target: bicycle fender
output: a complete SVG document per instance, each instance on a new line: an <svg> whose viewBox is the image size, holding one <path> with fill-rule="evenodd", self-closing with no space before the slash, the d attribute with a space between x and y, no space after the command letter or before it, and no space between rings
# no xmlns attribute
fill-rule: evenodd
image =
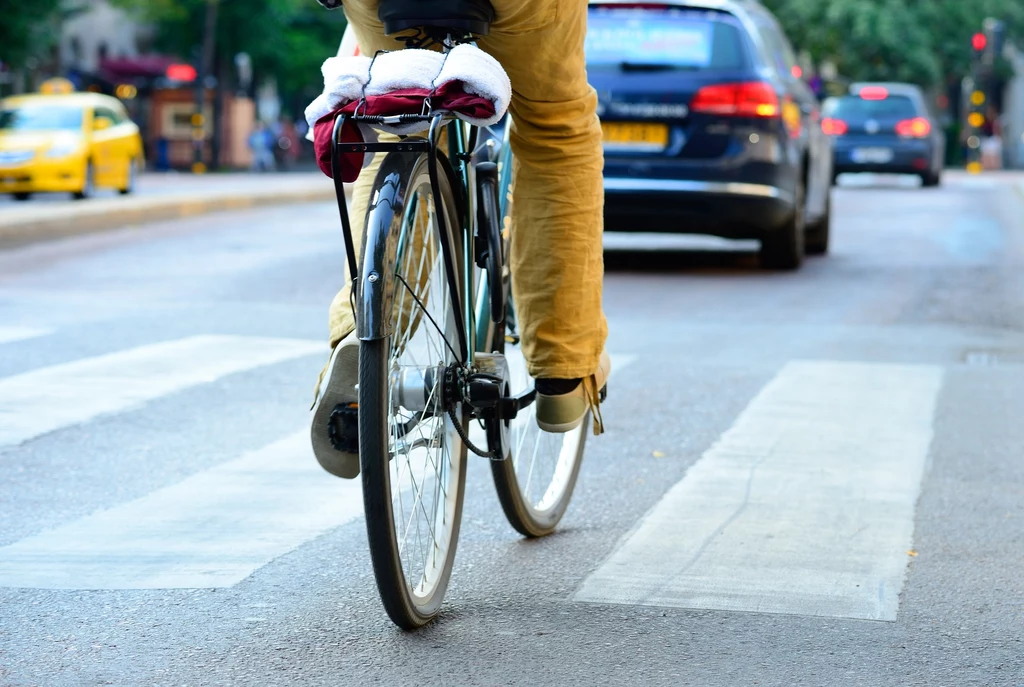
<svg viewBox="0 0 1024 687"><path fill-rule="evenodd" d="M397 255L397 233L400 229L400 222L405 203L403 183L415 160L414 156L389 154L382 163L375 186L377 192L370 200L364 231L362 262L359 277L356 313L356 335L362 341L377 340L385 338L391 334L391 319L395 290L394 286Z"/></svg>
<svg viewBox="0 0 1024 687"><path fill-rule="evenodd" d="M370 200L364 230L363 247L356 300L356 336L362 341L380 340L392 335L392 317L397 281L395 277L402 217L407 203L408 183L419 156L406 153L389 153L382 163L376 179L374 196ZM459 188L454 182L452 168L445 157L439 157L439 168L448 178L458 203L460 199Z"/></svg>

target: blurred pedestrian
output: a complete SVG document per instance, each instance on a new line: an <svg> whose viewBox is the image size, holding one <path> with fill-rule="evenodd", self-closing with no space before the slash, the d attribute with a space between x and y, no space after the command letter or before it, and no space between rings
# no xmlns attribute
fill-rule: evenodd
<svg viewBox="0 0 1024 687"><path fill-rule="evenodd" d="M808 80L808 85L812 90L817 98L821 99L824 93L824 83L819 73L813 72Z"/></svg>
<svg viewBox="0 0 1024 687"><path fill-rule="evenodd" d="M275 158L279 167L287 170L294 166L299 154L299 137L294 123L287 117L283 117L277 124L275 131L276 140L274 150Z"/></svg>
<svg viewBox="0 0 1024 687"><path fill-rule="evenodd" d="M274 140L271 132L262 121L257 121L254 131L250 135L248 143L252 154L251 170L256 172L269 171L274 171L276 167L273 151Z"/></svg>
<svg viewBox="0 0 1024 687"><path fill-rule="evenodd" d="M303 163L313 156L313 146L311 142L305 139L309 128L308 124L304 116L297 119L294 124L298 143L296 151L296 158L298 162Z"/></svg>
<svg viewBox="0 0 1024 687"><path fill-rule="evenodd" d="M989 107L982 130L981 153L983 169L994 170L1002 168L1003 149L1002 130L1002 124L1000 116L994 107Z"/></svg>

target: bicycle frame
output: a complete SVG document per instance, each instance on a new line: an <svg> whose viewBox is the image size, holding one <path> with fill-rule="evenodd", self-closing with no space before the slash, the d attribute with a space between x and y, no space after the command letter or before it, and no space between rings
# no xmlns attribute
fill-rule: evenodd
<svg viewBox="0 0 1024 687"><path fill-rule="evenodd" d="M381 598L390 617L402 628L417 628L435 616L448 584L461 518L467 451L489 460L501 506L513 527L526 536L542 536L552 532L568 506L582 457L585 429L541 442L542 430L528 414L520 424L512 422L538 399L519 343L508 262L511 235L506 224L512 200L512 155L509 143L511 123L506 117L502 135L439 112L391 117L337 116L334 122L331 161L352 286L352 305L359 345L358 443L371 556ZM412 504L409 523L423 515L433 543L419 550L443 553L415 579L407 576L404 547L409 533L402 496L401 457L411 471L410 451L441 449L446 458L432 464L438 485L451 484L435 498L429 514L418 496ZM364 221L362 255L357 254L341 173L342 154L387 153L380 162ZM345 124L393 125L416 121L429 133L396 141L359 144L341 142ZM410 355L411 365L398 360L410 347L411 336L389 341L405 319L406 327L436 329L444 341L433 341L428 353ZM540 502L528 492L536 461L553 468ZM415 42L424 37L447 48L472 36L428 35L407 40L407 47L422 47ZM486 435L485 449L472 443L470 422L479 421ZM521 483L513 456L522 455L530 468L525 488ZM425 319L402 318L414 300ZM430 420L434 429L412 436L423 420ZM353 41L343 42L338 54L358 51ZM423 279L435 281L422 300L417 294L427 284ZM536 438L521 452L528 431ZM440 545L434 528L442 517ZM442 135L447 133L447 148L442 155ZM423 203L432 203L428 218ZM404 277L414 273L413 286ZM429 310L444 312L436 319ZM425 199L427 185L433 197Z"/></svg>
<svg viewBox="0 0 1024 687"><path fill-rule="evenodd" d="M486 280L481 280L478 294L475 254L478 229L476 164L480 162L498 162L500 173L498 190L502 217L507 209L511 162L507 124L503 142L496 152L496 160L475 158L473 149L479 137L479 128L437 113L432 115L405 115L390 117L337 115L332 136L332 169L354 298L357 336L362 342L389 337L390 320L383 301L393 289L390 274L378 275L369 268L387 256L363 256L368 266L360 271L340 170L342 154L389 153L428 154L428 170L433 197L441 198L439 179L441 174L449 174L461 212L456 226L450 226L443 212L435 213L453 311L461 314L456 322L457 352L462 363L469 364L472 360L472 354L486 349L492 322L487 310L490 295ZM398 142L344 143L340 140L342 128L346 121L374 124L420 121L430 123L427 138L410 138ZM364 239L367 246L384 246L384 237L371 236L371 232L387 231L389 227L374 227L368 222ZM448 132L448 158L439 154L439 143L443 130ZM454 231L461 232L462 255L454 255ZM414 205L410 202L404 212L414 211ZM399 236L398 245L404 246L404 236Z"/></svg>

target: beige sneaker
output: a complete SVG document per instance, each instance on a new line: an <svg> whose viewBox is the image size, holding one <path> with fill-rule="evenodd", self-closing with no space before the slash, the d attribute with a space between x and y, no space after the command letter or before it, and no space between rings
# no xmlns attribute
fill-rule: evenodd
<svg viewBox="0 0 1024 687"><path fill-rule="evenodd" d="M357 477L360 470L358 450L358 394L356 388L358 380L359 341L353 332L341 341L334 349L319 387L319 394L312 411L311 439L315 457L324 469L335 476L351 479Z"/></svg>
<svg viewBox="0 0 1024 687"><path fill-rule="evenodd" d="M571 392L555 395L546 395L538 392L536 399L536 417L538 425L543 431L554 433L567 433L579 427L591 406L591 401L588 397L586 380L582 380ZM598 369L595 374L596 380L596 389L600 391L604 388L611 370L611 362L607 351L602 351ZM594 404L599 403L598 399L593 399Z"/></svg>

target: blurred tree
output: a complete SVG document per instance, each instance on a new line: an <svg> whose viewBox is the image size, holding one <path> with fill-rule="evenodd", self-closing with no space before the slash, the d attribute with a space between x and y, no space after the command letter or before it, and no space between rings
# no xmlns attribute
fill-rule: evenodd
<svg viewBox="0 0 1024 687"><path fill-rule="evenodd" d="M59 33L59 26L56 21L63 0L33 0L29 3L22 0L0 0L0 61L20 69L29 58L43 55L52 48Z"/></svg>
<svg viewBox="0 0 1024 687"><path fill-rule="evenodd" d="M321 65L326 58L335 54L345 27L343 13L326 11L313 0L216 0L220 5L215 38L215 63L222 67L216 72L224 74L238 52L249 53L256 78L275 77L286 103L310 99L322 90ZM205 8L208 0L111 0L115 4L134 12L143 20L156 26L156 48L190 59L194 57L194 49L202 44Z"/></svg>
<svg viewBox="0 0 1024 687"><path fill-rule="evenodd" d="M1007 21L1009 34L1024 37L1024 3L1019 0L828 0L763 0L763 4L775 13L793 43L799 48L808 50L816 61L827 59L834 61L842 74L854 80L883 80L906 81L933 86L968 73L971 57L970 36L981 29L984 18L990 16Z"/></svg>
<svg viewBox="0 0 1024 687"><path fill-rule="evenodd" d="M1009 37L1016 38L1019 45L1024 45L1024 3L1019 0L972 0L968 3L961 0L933 0L921 4L920 10L924 17L924 21L935 26L933 38L934 50L944 75L958 79L969 72L972 55L971 36L982 29L984 18L991 17L1006 21ZM1005 75L1009 70L1005 61L999 70Z"/></svg>

